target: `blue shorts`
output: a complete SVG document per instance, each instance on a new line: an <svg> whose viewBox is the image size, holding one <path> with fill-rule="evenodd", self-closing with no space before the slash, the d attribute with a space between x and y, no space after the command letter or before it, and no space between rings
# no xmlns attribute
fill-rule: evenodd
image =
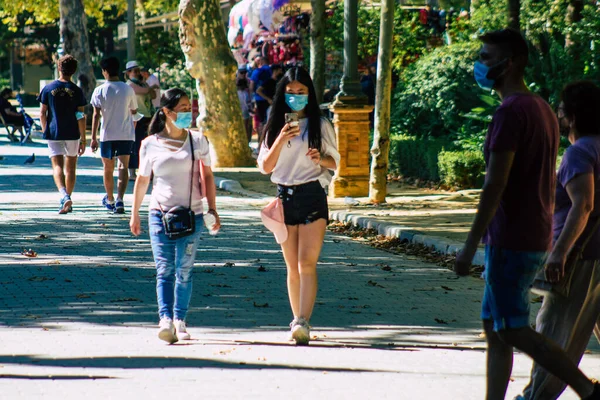
<svg viewBox="0 0 600 400"><path fill-rule="evenodd" d="M485 269L484 273L485 289L483 297L481 319L486 320L493 320L495 332L505 329L514 329L529 326L530 303L529 292L537 271L545 264L547 252L536 252L514 251L486 245L485 252Z"/></svg>
<svg viewBox="0 0 600 400"><path fill-rule="evenodd" d="M102 158L112 159L116 156L132 155L135 141L100 141L100 152Z"/></svg>

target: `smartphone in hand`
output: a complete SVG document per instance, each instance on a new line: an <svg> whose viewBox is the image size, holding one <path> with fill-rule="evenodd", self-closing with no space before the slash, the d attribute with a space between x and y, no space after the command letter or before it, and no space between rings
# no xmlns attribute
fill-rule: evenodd
<svg viewBox="0 0 600 400"><path fill-rule="evenodd" d="M297 113L286 113L285 116L285 121L287 125L288 123L290 127L295 127L299 126L299 122L298 115Z"/></svg>

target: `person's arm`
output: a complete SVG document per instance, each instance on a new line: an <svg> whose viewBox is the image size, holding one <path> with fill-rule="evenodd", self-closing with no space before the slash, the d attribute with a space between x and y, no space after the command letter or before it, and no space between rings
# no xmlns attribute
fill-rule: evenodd
<svg viewBox="0 0 600 400"><path fill-rule="evenodd" d="M147 192L150 180L150 176L143 176L138 174L135 182L134 191L134 200L132 206L130 222L130 229L133 235L138 236L141 234L141 220L139 215L139 211L141 207L142 203Z"/></svg>
<svg viewBox="0 0 600 400"><path fill-rule="evenodd" d="M546 263L546 273L547 277L550 282L556 282L560 280L564 274L564 266L569 252L586 227L589 217L594 207L594 173L585 173L577 176L567 183L565 188L571 201L572 205L569 211L563 228L550 254Z"/></svg>
<svg viewBox="0 0 600 400"><path fill-rule="evenodd" d="M300 135L300 130L298 126L290 127L287 123L282 129L279 135L265 156L261 157L262 161L262 165L261 170L266 174L270 174L274 170L280 155L282 149L286 142L290 140L294 137Z"/></svg>
<svg viewBox="0 0 600 400"><path fill-rule="evenodd" d="M467 239L463 248L456 258L455 272L460 275L467 275L469 272L469 268L477 250L479 244L488 226L495 214L499 205L508 180L514 159L515 152L509 151L504 152L491 152L484 185L481 194L478 210Z"/></svg>
<svg viewBox="0 0 600 400"><path fill-rule="evenodd" d="M261 86L257 88L256 93L261 97L266 100L269 104L272 104L273 100L273 99L268 96L265 92L263 86Z"/></svg>
<svg viewBox="0 0 600 400"><path fill-rule="evenodd" d="M201 164L203 169L203 176L205 181L206 195L207 202L209 210L207 212L212 214L216 219L215 225L213 229L219 230L221 226L220 218L217 211L216 200L216 187L213 173L211 167Z"/></svg>
<svg viewBox="0 0 600 400"><path fill-rule="evenodd" d="M146 95L155 90L149 87L143 87L131 82L130 85L134 91L136 95Z"/></svg>
<svg viewBox="0 0 600 400"><path fill-rule="evenodd" d="M13 111L12 108L7 108L3 111L7 114L6 115L17 117L22 115L21 113Z"/></svg>
<svg viewBox="0 0 600 400"><path fill-rule="evenodd" d="M101 108L95 107L94 107L92 119L91 143L91 148L93 152L96 152L98 148L97 133L98 129L100 125L101 115Z"/></svg>
<svg viewBox="0 0 600 400"><path fill-rule="evenodd" d="M78 107L78 111L84 113L84 117L78 120L78 124L80 135L80 141L78 154L81 156L85 152L86 142L86 116L84 112L84 108L85 107L82 106Z"/></svg>
<svg viewBox="0 0 600 400"><path fill-rule="evenodd" d="M40 122L42 129L43 133L44 132L46 131L47 121L48 106L45 104L41 104L40 109Z"/></svg>

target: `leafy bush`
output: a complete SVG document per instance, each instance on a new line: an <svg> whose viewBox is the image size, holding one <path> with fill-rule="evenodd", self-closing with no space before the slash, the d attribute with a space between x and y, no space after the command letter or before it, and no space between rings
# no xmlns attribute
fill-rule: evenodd
<svg viewBox="0 0 600 400"><path fill-rule="evenodd" d="M483 184L485 173L485 164L482 152L478 151L462 151L443 151L439 153L438 160L438 164L440 177L443 182L450 187L463 189L470 188L480 188Z"/></svg>
<svg viewBox="0 0 600 400"><path fill-rule="evenodd" d="M407 68L396 90L392 107L392 125L398 132L424 137L449 137L460 129L465 123L465 119L461 116L482 105L479 95L482 90L477 86L473 77L473 67L480 46L478 42L473 43L459 43L449 46L438 48L418 60ZM471 125L482 125L484 124L471 121Z"/></svg>
<svg viewBox="0 0 600 400"><path fill-rule="evenodd" d="M452 148L452 143L444 139L420 138L413 136L395 134L391 136L389 160L389 168L390 170L405 176L415 177L427 180L438 181L440 177L438 165L438 155L443 148Z"/></svg>

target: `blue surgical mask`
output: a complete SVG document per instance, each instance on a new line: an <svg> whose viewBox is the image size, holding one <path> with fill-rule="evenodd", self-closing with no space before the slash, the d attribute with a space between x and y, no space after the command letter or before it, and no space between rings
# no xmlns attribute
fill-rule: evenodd
<svg viewBox="0 0 600 400"><path fill-rule="evenodd" d="M78 120L83 119L85 116L86 115L82 112L77 111L75 114L77 119Z"/></svg>
<svg viewBox="0 0 600 400"><path fill-rule="evenodd" d="M174 122L174 124L177 128L182 129L186 129L190 127L192 122L192 112L178 112L177 114L177 118Z"/></svg>
<svg viewBox="0 0 600 400"><path fill-rule="evenodd" d="M292 110L297 112L301 111L307 106L308 102L308 95L291 94L287 93L285 95L285 99L286 103Z"/></svg>
<svg viewBox="0 0 600 400"><path fill-rule="evenodd" d="M504 72L500 70L505 66L507 59L505 59L494 65L489 67L479 61L476 62L474 66L474 76L476 81L481 88L488 91L492 90L496 83L497 79Z"/></svg>

